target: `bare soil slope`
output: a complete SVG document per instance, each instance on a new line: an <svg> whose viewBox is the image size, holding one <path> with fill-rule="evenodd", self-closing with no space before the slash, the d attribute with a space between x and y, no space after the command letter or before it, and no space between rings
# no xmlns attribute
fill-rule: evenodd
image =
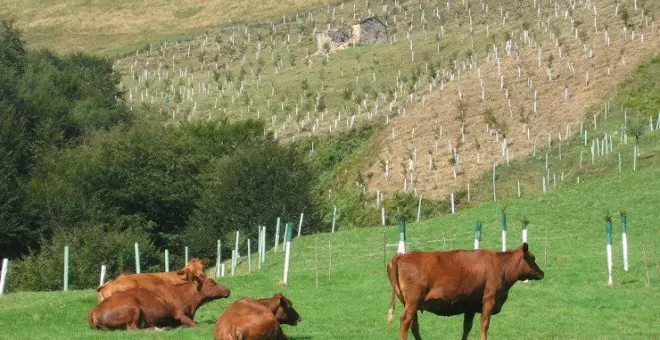
<svg viewBox="0 0 660 340"><path fill-rule="evenodd" d="M539 35L536 39L526 38L522 28L512 34L514 47L509 54L500 47L496 54L493 50L486 59L459 61L460 69L454 81L437 88L409 107L406 114L389 120L387 128L378 135L378 143L381 147L377 158L364 167L367 191L371 193L384 192L384 199L396 192L410 191L421 192L426 198L447 199L450 193L465 189L494 165L507 164L507 153L510 160L530 155L534 148L557 142L579 132L586 109L612 94L620 82L646 58L660 52L660 35L655 26L642 22L633 35L631 27L625 29L619 18L615 16L616 6L611 2L587 1L591 6L584 4L572 7L564 1L556 10L558 17L552 15L535 23ZM599 12L598 19L609 24L598 25L596 30L586 19L577 34L571 27L572 20L562 14L572 12L574 16L588 18L592 5ZM458 159L455 178L450 160L455 152ZM584 121L585 127L593 127L594 121L588 117Z"/></svg>

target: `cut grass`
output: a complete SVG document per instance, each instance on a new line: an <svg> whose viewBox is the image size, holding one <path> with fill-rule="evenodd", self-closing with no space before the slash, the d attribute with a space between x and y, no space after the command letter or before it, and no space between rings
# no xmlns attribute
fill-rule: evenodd
<svg viewBox="0 0 660 340"><path fill-rule="evenodd" d="M515 285L502 312L491 321L490 335L498 340L525 337L543 339L644 339L660 337L660 306L653 301L660 301L660 259L658 255L660 236L656 230L660 204L660 169L648 167L637 172L605 177L575 186L560 188L545 195L538 194L518 199L483 205L448 216L417 224L410 224L408 230L409 249L429 249L472 248L472 229L477 218L483 222L482 248L500 249L500 208L506 207L508 214L510 248L518 244L522 215L530 219L530 246L546 275L542 281ZM93 332L87 325L86 313L96 304L94 291L19 293L4 296L0 305L0 326L3 330L1 337L38 339L105 338L191 339L201 337L210 338L215 321L231 302L244 296L265 297L280 291L292 299L303 320L297 327L284 326L286 333L295 339L394 339L398 337L398 317L403 309L397 301L396 317L388 336L385 321L391 291L384 270L384 261L393 255L395 248L383 249L383 240L393 244L399 235L396 227L376 227L301 237L293 242L291 275L289 288L278 285L282 272L283 253L270 251L262 272L219 279L232 289L232 297L202 307L195 318L201 325L194 329L177 329L165 332ZM630 272L622 271L620 233L614 234L614 287L608 287L605 257L604 219L606 211L613 215L617 232L619 220L615 213L620 210L628 212ZM457 337L461 334L462 317L442 318L424 312L420 316L421 334L428 338ZM316 288L315 263L315 247L318 253L319 288ZM329 259L328 242L332 245L332 272L328 280ZM475 324L470 339L478 339L479 327ZM544 249L547 243L547 264ZM247 263L241 263L241 273Z"/></svg>

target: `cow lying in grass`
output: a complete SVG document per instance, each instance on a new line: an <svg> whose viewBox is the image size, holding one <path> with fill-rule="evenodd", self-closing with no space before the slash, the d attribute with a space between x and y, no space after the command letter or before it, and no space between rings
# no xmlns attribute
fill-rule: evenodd
<svg viewBox="0 0 660 340"><path fill-rule="evenodd" d="M216 340L278 340L287 339L282 330L280 324L296 325L302 319L293 306L292 302L281 294L277 293L272 298L260 299L255 299L245 298L237 301L232 304L219 319L215 325L214 334Z"/></svg>
<svg viewBox="0 0 660 340"><path fill-rule="evenodd" d="M528 243L524 244L513 251L497 252L486 250L461 250L451 251L417 252L395 255L387 266L388 277L392 287L392 294L388 319L388 326L393 318L396 295L404 306L400 327L400 339L407 339L409 327L417 340L421 339L417 315L417 310L427 311L442 316L464 314L463 340L467 339L476 313L481 313L481 339L486 340L491 316L499 313L508 296L509 289L519 280L539 280L544 277L544 273L535 262L535 257L528 249Z"/></svg>
<svg viewBox="0 0 660 340"><path fill-rule="evenodd" d="M106 282L96 288L98 293L97 298L99 303L111 296L115 293L138 287L147 289L151 289L155 285L161 285L165 284L174 285L191 282L195 276L200 280L205 279L204 268L208 263L208 259L202 259L192 258L185 267L175 272L144 273L138 274L120 274L115 280Z"/></svg>
<svg viewBox="0 0 660 340"><path fill-rule="evenodd" d="M194 327L198 324L193 319L195 313L199 307L208 302L222 298L230 297L230 290L210 278L206 278L202 280L195 278L194 280L183 284L173 285L158 285L148 289L138 287L115 293L110 297L104 300L91 310L88 315L89 326L93 329L107 330L122 329L130 329L164 327L176 327L182 325Z"/></svg>

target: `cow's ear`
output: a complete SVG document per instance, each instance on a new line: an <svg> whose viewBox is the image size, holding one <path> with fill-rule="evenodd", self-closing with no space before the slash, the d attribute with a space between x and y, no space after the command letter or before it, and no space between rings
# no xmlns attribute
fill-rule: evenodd
<svg viewBox="0 0 660 340"><path fill-rule="evenodd" d="M190 280L190 273L188 269L184 267L176 272L176 274L179 278L183 280L188 281Z"/></svg>
<svg viewBox="0 0 660 340"><path fill-rule="evenodd" d="M286 310L289 308L289 305L286 298L282 295L280 293L280 298L279 302L280 306Z"/></svg>
<svg viewBox="0 0 660 340"><path fill-rule="evenodd" d="M524 242L526 243L523 243L522 248L524 253L528 253L528 243Z"/></svg>
<svg viewBox="0 0 660 340"><path fill-rule="evenodd" d="M195 275L193 275L191 281L197 285L197 290L200 291L201 291L203 286L204 280L199 277Z"/></svg>

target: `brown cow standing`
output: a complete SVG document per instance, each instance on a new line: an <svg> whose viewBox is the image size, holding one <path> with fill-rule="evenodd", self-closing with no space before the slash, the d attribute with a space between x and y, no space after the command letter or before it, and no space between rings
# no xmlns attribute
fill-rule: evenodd
<svg viewBox="0 0 660 340"><path fill-rule="evenodd" d="M467 339L468 334L471 329L475 313L481 313L481 340L487 339L487 333L491 316L499 313L508 295L509 289L519 280L541 280L545 274L535 262L535 257L528 249L528 244L524 243L516 249L504 252L497 252L486 250L467 250L424 252L415 252L395 255L387 266L388 277L392 287L392 295L388 318L388 327L393 317L396 294L404 307L400 327L400 338L406 340L410 327L416 340L420 339L417 310L427 311L442 316L464 314L463 340Z"/></svg>
<svg viewBox="0 0 660 340"><path fill-rule="evenodd" d="M99 303L111 296L114 293L140 287L140 288L151 289L155 285L160 285L164 284L175 285L186 283L192 281L194 276L202 281L205 277L204 268L210 260L206 259L191 258L185 267L175 272L144 273L138 274L121 274L115 280L106 282L95 289L98 291L97 299Z"/></svg>
<svg viewBox="0 0 660 340"><path fill-rule="evenodd" d="M282 340L287 338L283 333L280 324L296 325L302 319L293 306L292 302L281 294L277 293L272 298L262 299L256 299L244 298L233 303L218 320L215 326L214 333L216 340Z"/></svg>
<svg viewBox="0 0 660 340"><path fill-rule="evenodd" d="M110 330L117 329L132 329L156 327L176 327L182 325L194 327L198 324L193 320L196 310L202 305L208 302L229 296L230 292L226 287L209 278L200 281L196 279L192 282L176 285L161 285L153 287L153 289L135 288L113 294L91 310L88 315L89 324L92 329Z"/></svg>

